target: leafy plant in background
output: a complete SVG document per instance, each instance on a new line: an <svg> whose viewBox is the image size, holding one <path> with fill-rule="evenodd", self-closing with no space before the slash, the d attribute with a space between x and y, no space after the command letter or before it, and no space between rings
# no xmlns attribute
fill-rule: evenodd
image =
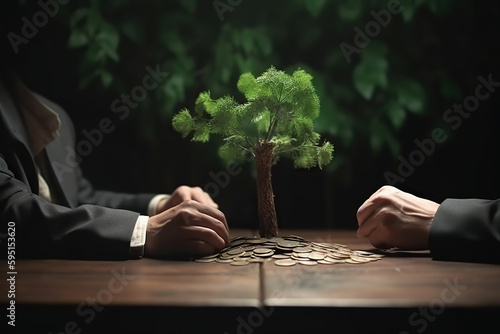
<svg viewBox="0 0 500 334"><path fill-rule="evenodd" d="M241 75L237 85L240 92L244 94L248 102L240 105L232 96L225 96L213 101L209 92L202 92L197 99L194 116L185 108L173 117L173 127L185 137L194 132L193 140L204 142L208 141L211 133L223 136L225 142L219 149L220 155L228 161L239 160L245 152L255 157L257 170L258 207L261 237L271 238L278 235L278 226L271 180L271 168L281 155L287 155L293 158L295 167L310 168L317 165L321 168L332 160L333 145L326 141L319 145L320 135L314 131L313 120L320 115L319 99L311 82L312 78L305 70L296 70L291 76L272 67L256 79L250 72Z"/></svg>
<svg viewBox="0 0 500 334"><path fill-rule="evenodd" d="M71 33L68 42L68 48L75 48L86 47L86 51L83 55L81 63L80 72L83 74L80 82L80 87L86 87L93 80L99 79L103 87L107 87L111 85L113 79L113 75L108 68L110 62L117 62L120 60L118 48L120 40L120 34L118 30L115 26L104 19L97 10L85 7L77 10L71 15L70 21Z"/></svg>
<svg viewBox="0 0 500 334"><path fill-rule="evenodd" d="M56 18L69 29L68 47L81 53L80 80L81 87L88 90L105 88L120 93L136 85L143 75L144 66L160 64L162 69L171 74L136 110L136 117L143 130L142 137L150 139L151 146L162 149L158 143L175 110L194 103L198 92L209 86L213 95L240 94L237 90L227 91L228 83L237 79L238 75L245 72L262 73L271 63L286 70L299 67L312 74L323 112L315 121L317 131L334 140L337 146L336 163L326 170L341 169L347 176L338 179L348 180L352 166L367 153L366 146L375 154L386 150L396 157L400 151L399 133L411 115L421 116L436 103L434 96L439 95L451 99L460 94L441 64L428 64L429 55L423 51L426 43L440 44L439 37L426 22L429 17L444 15L460 5L463 1L439 0L401 0L402 13L393 16L390 24L377 36L348 65L339 46L341 42L352 42L355 35L353 28L363 29L373 18L369 12L387 8L388 0L297 0L284 2L257 0L243 2L232 10L224 13L224 23L220 21L211 1L183 0L138 2L130 0L83 0L63 6ZM422 72L420 64L427 62L428 67ZM441 94L430 94L431 89L439 89Z"/></svg>

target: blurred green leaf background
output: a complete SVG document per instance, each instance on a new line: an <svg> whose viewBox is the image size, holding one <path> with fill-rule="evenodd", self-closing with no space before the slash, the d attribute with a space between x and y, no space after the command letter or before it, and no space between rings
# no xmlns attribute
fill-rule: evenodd
<svg viewBox="0 0 500 334"><path fill-rule="evenodd" d="M199 93L209 89L213 98L229 94L242 101L236 86L239 75L248 71L258 75L271 66L290 72L300 67L312 74L321 103L321 113L315 124L320 134L335 145L335 159L325 170L298 171L289 163L282 163L274 169L275 192L280 227L356 227L355 210L370 194L386 183L384 171L398 172L398 156L407 157L415 148L414 139L429 138L433 128L442 127L449 137L410 177L395 186L438 201L450 196L494 197L500 195L498 164L491 165L491 153L484 145L498 142L497 136L486 130L498 122L496 96L481 104L480 111L456 132L445 126L442 118L444 111L474 92L478 75L498 77L499 45L498 37L499 5L496 1L438 0L301 0L279 1L250 0L232 1L172 0L166 1L100 0L76 1L60 6L58 13L19 54L20 71L32 87L62 104L74 118L79 130L95 127L101 117L112 117L117 127L83 162L83 166L96 185L117 190L167 192L181 184L198 185L217 184L217 176L228 167L217 155L217 143L200 144L187 141L171 129L172 115L184 107L192 108ZM256 221L255 185L251 165L245 165L241 173L232 177L228 186L220 186L216 198L234 226L252 226ZM110 104L142 83L148 65L169 74L121 121L111 110ZM28 17L41 8L25 2L22 7ZM389 7L398 4L400 12L391 14Z"/></svg>

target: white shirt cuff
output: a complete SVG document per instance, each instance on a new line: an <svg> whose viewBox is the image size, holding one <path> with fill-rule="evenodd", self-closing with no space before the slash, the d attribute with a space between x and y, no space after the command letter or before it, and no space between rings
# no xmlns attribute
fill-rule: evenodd
<svg viewBox="0 0 500 334"><path fill-rule="evenodd" d="M150 201L148 205L148 216L140 215L137 220L133 231L130 243L130 258L142 258L144 251L144 247L146 239L146 233L148 224L149 216L152 216L158 213L158 205L160 201L164 199L169 197L169 195L164 194L160 194L153 197Z"/></svg>
<svg viewBox="0 0 500 334"><path fill-rule="evenodd" d="M156 215L158 210L158 205L160 201L166 198L168 198L171 196L164 194L160 194L155 196L150 200L148 207L148 215L151 216Z"/></svg>
<svg viewBox="0 0 500 334"><path fill-rule="evenodd" d="M137 220L133 232L130 244L130 258L139 258L143 256L146 237L147 226L149 217L147 216L140 215Z"/></svg>

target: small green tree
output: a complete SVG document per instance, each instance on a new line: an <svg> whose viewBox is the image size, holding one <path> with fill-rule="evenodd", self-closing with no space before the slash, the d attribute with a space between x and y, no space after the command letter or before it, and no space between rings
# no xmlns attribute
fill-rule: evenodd
<svg viewBox="0 0 500 334"><path fill-rule="evenodd" d="M196 100L194 114L185 108L173 117L173 128L185 137L194 132L193 141L207 142L212 134L223 135L225 143L218 149L221 157L229 161L242 159L245 153L249 153L256 159L257 177L258 209L260 225L260 236L268 238L279 235L271 178L271 168L283 154L292 158L296 168L310 168L317 165L321 168L330 162L333 156L333 145L325 140L320 146L320 135L314 131L313 120L319 116L320 108L319 99L312 84L312 76L300 68L291 75L272 67L256 79L251 73L241 74L237 85L238 89L247 99L247 103L239 104L232 96L226 96L213 100L208 92L202 92Z"/></svg>

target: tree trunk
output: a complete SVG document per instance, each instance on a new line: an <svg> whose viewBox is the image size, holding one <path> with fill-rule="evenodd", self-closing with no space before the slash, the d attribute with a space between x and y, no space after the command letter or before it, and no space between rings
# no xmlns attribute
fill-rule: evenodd
<svg viewBox="0 0 500 334"><path fill-rule="evenodd" d="M276 212L275 208L274 197L271 179L271 170L273 163L273 143L259 141L255 149L255 154L257 170L258 214L259 214L260 230L260 237L270 238L278 235L278 229Z"/></svg>

